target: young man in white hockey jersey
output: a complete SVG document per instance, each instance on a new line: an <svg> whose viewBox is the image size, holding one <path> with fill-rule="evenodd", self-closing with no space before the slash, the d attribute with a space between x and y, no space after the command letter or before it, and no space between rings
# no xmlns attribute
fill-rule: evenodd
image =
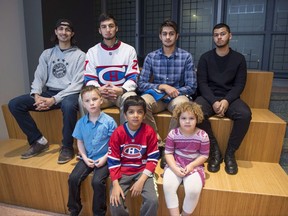
<svg viewBox="0 0 288 216"><path fill-rule="evenodd" d="M115 105L120 108L120 122L122 125L125 121L125 118L123 114L123 104L126 98L133 95L136 95L135 91L137 86L136 84L136 80L139 74L139 69L136 51L133 47L119 40L116 35L118 31L118 23L113 15L102 13L99 18L99 33L103 36L103 41L89 49L86 55L86 63L84 75L84 81L85 85L93 85L99 88L104 100L101 108L111 107Z"/></svg>

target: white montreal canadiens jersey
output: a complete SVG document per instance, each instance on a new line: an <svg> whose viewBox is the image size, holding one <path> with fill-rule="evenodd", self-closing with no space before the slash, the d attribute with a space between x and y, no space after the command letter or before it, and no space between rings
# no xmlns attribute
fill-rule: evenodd
<svg viewBox="0 0 288 216"><path fill-rule="evenodd" d="M132 88L136 87L136 80L139 73L139 68L137 59L137 55L135 49L131 46L120 41L119 41L117 45L112 48L105 47L103 44L99 43L93 47L89 49L86 55L86 64L84 76L84 80L86 85L94 85L98 87L110 83L117 86L121 86L128 81L126 88L128 91L132 86Z"/></svg>

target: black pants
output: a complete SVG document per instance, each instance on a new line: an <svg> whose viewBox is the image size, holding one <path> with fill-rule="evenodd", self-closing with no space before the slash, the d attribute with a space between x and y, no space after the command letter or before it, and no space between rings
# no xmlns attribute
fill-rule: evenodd
<svg viewBox="0 0 288 216"><path fill-rule="evenodd" d="M92 181L92 187L94 191L93 196L93 216L105 216L107 208L106 201L106 180L109 175L108 167L107 164L99 168L95 167L96 168L91 168L86 165L84 161L80 160L76 165L69 177L68 181L69 187L68 208L70 212L78 213L81 211L82 207L80 195L80 187L83 180L94 170Z"/></svg>
<svg viewBox="0 0 288 216"><path fill-rule="evenodd" d="M247 104L240 99L237 99L231 103L228 108L224 116L227 117L234 121L233 126L228 142L226 153L234 153L240 146L248 130L252 116L251 111ZM210 141L211 149L213 152L213 145L219 145L213 133L209 119L210 116L216 115L212 107L204 97L200 96L196 98L195 102L202 106L203 114L204 112L204 121L197 126L204 130L208 133Z"/></svg>

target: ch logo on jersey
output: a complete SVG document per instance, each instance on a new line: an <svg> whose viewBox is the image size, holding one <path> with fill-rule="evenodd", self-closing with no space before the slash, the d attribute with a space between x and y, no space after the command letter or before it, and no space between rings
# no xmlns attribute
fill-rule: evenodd
<svg viewBox="0 0 288 216"><path fill-rule="evenodd" d="M122 156L126 158L133 159L141 158L142 156L141 152L142 148L140 145L132 144L126 144L123 149L122 154Z"/></svg>
<svg viewBox="0 0 288 216"><path fill-rule="evenodd" d="M53 61L52 63L54 64L52 71L53 75L57 78L61 78L65 76L67 72L66 65L67 67L68 63L65 63L65 59L59 60L61 59L57 59L57 61Z"/></svg>
<svg viewBox="0 0 288 216"><path fill-rule="evenodd" d="M121 66L115 66L97 67L96 70L97 75L98 73L99 82L102 84L106 84L109 82L113 84L114 85L120 85L124 83L125 81L125 76L127 68L127 66L123 65Z"/></svg>

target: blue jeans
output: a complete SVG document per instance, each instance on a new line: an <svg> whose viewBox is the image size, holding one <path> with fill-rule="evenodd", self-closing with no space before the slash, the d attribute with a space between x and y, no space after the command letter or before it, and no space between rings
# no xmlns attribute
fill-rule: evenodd
<svg viewBox="0 0 288 216"><path fill-rule="evenodd" d="M87 166L83 160L80 160L76 165L69 177L68 182L69 188L69 192L68 203L67 205L70 212L78 213L81 211L82 207L80 195L80 190L81 184L86 177L94 170L92 181L92 187L94 192L93 197L93 216L105 216L107 208L106 201L106 180L109 175L108 166L107 164L99 168L95 167L96 168L91 168Z"/></svg>
<svg viewBox="0 0 288 216"><path fill-rule="evenodd" d="M27 137L29 144L31 145L43 136L29 112L30 111L37 111L33 105L35 102L34 98L27 94L25 95L19 96L11 100L8 105L10 111L16 120L19 126L24 133ZM74 94L67 96L59 103L53 106L47 111L55 109L61 109L63 116L63 124L62 135L63 137L62 142L63 146L72 148L74 139L73 140L72 134L77 121L78 101L78 94ZM53 91L49 90L42 93L41 96L46 97L51 97L57 94L59 91ZM47 112L45 111L39 111L42 112Z"/></svg>

